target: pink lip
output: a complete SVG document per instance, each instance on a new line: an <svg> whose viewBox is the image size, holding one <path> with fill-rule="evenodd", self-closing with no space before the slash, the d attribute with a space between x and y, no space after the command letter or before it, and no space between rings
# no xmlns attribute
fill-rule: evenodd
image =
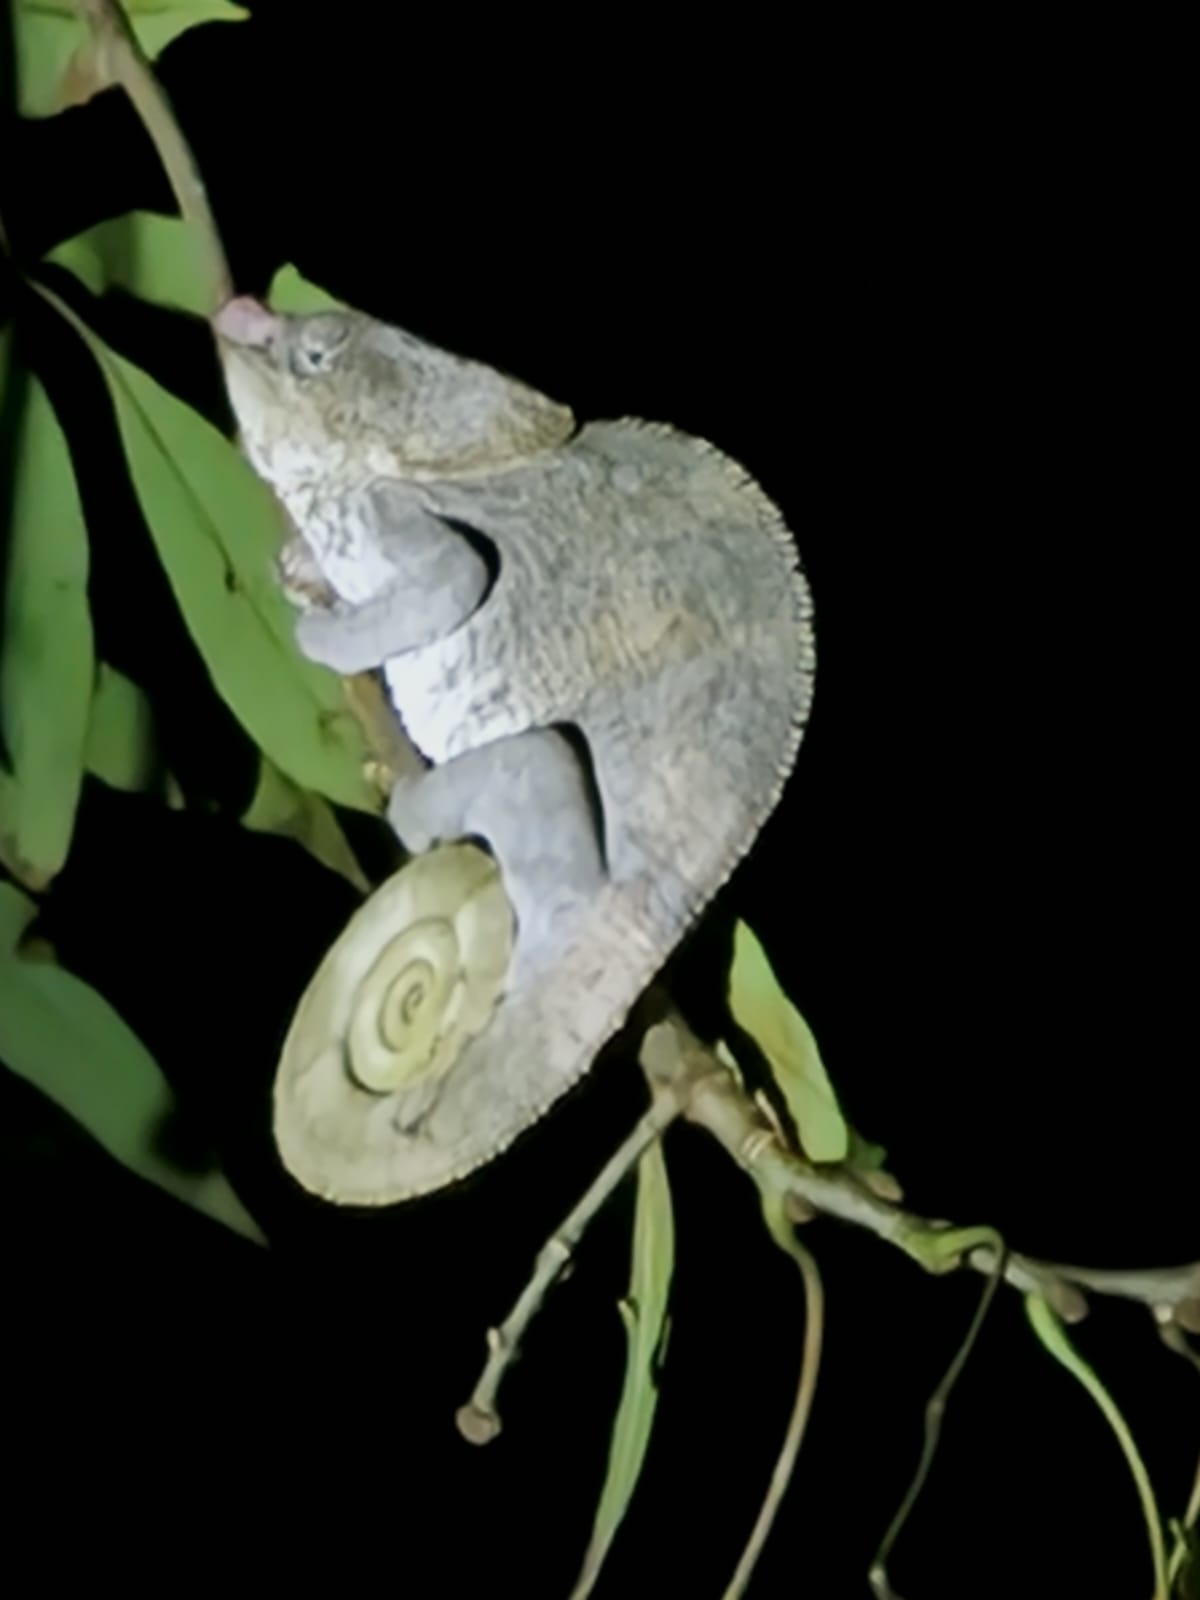
<svg viewBox="0 0 1200 1600"><path fill-rule="evenodd" d="M266 347L278 333L281 323L280 318L252 297L240 296L227 301L213 319L213 326L219 335L232 344L257 348Z"/></svg>

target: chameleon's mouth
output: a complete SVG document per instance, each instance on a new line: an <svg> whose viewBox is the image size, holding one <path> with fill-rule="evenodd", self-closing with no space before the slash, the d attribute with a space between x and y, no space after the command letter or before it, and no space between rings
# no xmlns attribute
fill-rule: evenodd
<svg viewBox="0 0 1200 1600"><path fill-rule="evenodd" d="M281 408L278 335L284 321L251 297L236 297L226 302L212 318L227 391L243 445L253 461L260 456Z"/></svg>
<svg viewBox="0 0 1200 1600"><path fill-rule="evenodd" d="M251 296L238 296L226 302L213 318L213 326L218 336L230 344L257 349L268 349L280 330L282 319Z"/></svg>

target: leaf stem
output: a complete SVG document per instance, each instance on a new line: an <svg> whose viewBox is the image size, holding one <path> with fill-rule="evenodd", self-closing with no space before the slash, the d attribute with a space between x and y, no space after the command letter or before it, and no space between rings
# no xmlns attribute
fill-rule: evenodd
<svg viewBox="0 0 1200 1600"><path fill-rule="evenodd" d="M1116 1436L1134 1480L1148 1534L1155 1581L1154 1600L1168 1600L1168 1577L1164 1538L1152 1484L1127 1423L1094 1371L1070 1343L1060 1319L1047 1299L1036 1291L1024 1297L1028 1320L1047 1351L1078 1380L1098 1406Z"/></svg>
<svg viewBox="0 0 1200 1600"><path fill-rule="evenodd" d="M77 0L78 6L91 31L98 62L105 76L125 91L155 147L183 218L193 230L204 258L213 312L232 295L232 281L223 247L198 166L165 93L116 0Z"/></svg>
<svg viewBox="0 0 1200 1600"><path fill-rule="evenodd" d="M795 1468L815 1396L822 1349L825 1320L824 1292L819 1270L811 1253L797 1238L777 1196L777 1204L763 1203L769 1228L777 1243L797 1262L803 1278L805 1297L805 1327L797 1392L781 1449L758 1517L723 1600L742 1600L758 1559L766 1543Z"/></svg>

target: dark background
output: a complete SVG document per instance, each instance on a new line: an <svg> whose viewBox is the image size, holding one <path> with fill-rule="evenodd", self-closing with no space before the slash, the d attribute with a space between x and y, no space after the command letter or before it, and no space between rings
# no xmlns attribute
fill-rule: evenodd
<svg viewBox="0 0 1200 1600"><path fill-rule="evenodd" d="M690 21L687 41L652 41L641 21L595 13L534 27L386 8L275 5L172 45L159 69L205 175L241 290L258 293L285 260L345 300L524 378L587 417L626 413L670 420L737 456L785 510L816 597L819 665L815 713L784 803L674 974L680 1000L711 1017L735 914L749 919L818 1036L852 1122L885 1145L915 1209L999 1226L1014 1244L1052 1258L1131 1266L1196 1257L1193 970L1192 594L1184 553L1182 390L1196 343L1175 215L1173 102L1128 55L1093 71L1079 49L854 30L837 40ZM98 648L153 696L187 813L89 785L73 854L42 915L62 958L114 1001L180 1089L188 1139L206 1129L274 1248L266 1255L127 1176L18 1079L0 1076L0 1187L9 1561L55 1579L367 1584L418 1597L502 1592L564 1600L588 1535L621 1374L629 1192L596 1223L503 1390L505 1433L483 1452L460 1442L452 1420L538 1248L642 1104L632 1052L621 1050L509 1157L452 1193L380 1216L349 1215L305 1199L280 1170L269 1139L269 1080L290 1007L351 907L350 892L296 848L237 828L254 779L253 750L209 688L139 522L100 385L63 332L21 304L71 438L93 527ZM679 1233L673 1328L648 1471L597 1594L719 1597L760 1502L791 1401L803 1321L795 1269L766 1242L750 1185L701 1134L679 1129L668 1140ZM1006 1292L954 1399L938 1467L892 1568L905 1596L1148 1594L1150 1573L1134 1492L1112 1435L1080 1389L1039 1350ZM916 1461L923 1404L970 1320L979 1281L929 1281L887 1246L822 1222L808 1232L828 1278L828 1347L815 1415L795 1479L751 1594L865 1594L864 1571ZM95 220L171 200L131 110L115 96L5 136L3 216L24 262ZM1196 1375L1160 1348L1144 1309L1100 1303L1078 1337L1134 1424L1169 1515L1183 1511L1199 1432ZM222 416L205 330L159 312L77 298L99 328L178 393Z"/></svg>

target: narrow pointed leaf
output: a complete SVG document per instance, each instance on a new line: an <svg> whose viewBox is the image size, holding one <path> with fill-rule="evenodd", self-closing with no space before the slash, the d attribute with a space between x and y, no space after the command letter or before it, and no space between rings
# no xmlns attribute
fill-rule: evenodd
<svg viewBox="0 0 1200 1600"><path fill-rule="evenodd" d="M44 388L32 373L12 367L7 371L5 412L16 411L14 431L0 442L4 458L0 473L10 495L0 595L0 742L9 770L0 771L0 858L15 876L32 888L45 888L63 864L69 847L81 783L94 668L92 628L87 597L88 551L86 527L66 441Z"/></svg>
<svg viewBox="0 0 1200 1600"><path fill-rule="evenodd" d="M106 663L101 662L92 701L85 751L86 769L114 788L129 792L142 792L154 786L159 774L159 760L152 708L146 696L136 684Z"/></svg>
<svg viewBox="0 0 1200 1600"><path fill-rule="evenodd" d="M592 1593L609 1550L635 1490L648 1447L657 1402L659 1369L667 1323L667 1309L674 1258L674 1227L669 1184L660 1142L650 1146L639 1162L630 1293L621 1308L627 1335L627 1356L625 1377L612 1433L608 1466L590 1542L571 1600L583 1600Z"/></svg>
<svg viewBox="0 0 1200 1600"><path fill-rule="evenodd" d="M128 16L140 46L149 59L155 60L167 46L186 31L209 22L233 22L247 19L251 14L247 9L228 0L121 0L122 6Z"/></svg>
<svg viewBox="0 0 1200 1600"><path fill-rule="evenodd" d="M0 955L0 1061L53 1100L131 1171L255 1242L264 1242L260 1231L219 1169L198 1174L182 1171L166 1159L155 1144L174 1103L172 1092L143 1044L103 997L72 974L56 966Z"/></svg>
<svg viewBox="0 0 1200 1600"><path fill-rule="evenodd" d="M302 314L331 310L345 310L344 303L339 301L327 292L304 278L295 266L288 264L278 269L273 278L268 291L268 303L274 311L283 313Z"/></svg>
<svg viewBox="0 0 1200 1600"><path fill-rule="evenodd" d="M311 789L339 803L374 812L379 810L379 795L365 776L366 748L336 675L304 659L294 643L294 615L276 580L273 562L281 541L282 513L268 490L227 438L96 336L56 295L41 291L75 328L97 360L113 401L130 471L144 514L180 608L218 690L263 752L301 788Z"/></svg>
<svg viewBox="0 0 1200 1600"><path fill-rule="evenodd" d="M26 930L37 913L37 903L12 884L0 880L0 961L15 953Z"/></svg>
<svg viewBox="0 0 1200 1600"><path fill-rule="evenodd" d="M844 1161L850 1148L850 1132L838 1104L811 1028L781 988L758 939L743 921L736 924L734 957L729 976L729 1004L736 1023L755 1040L766 1059L793 1118L805 1154L814 1162Z"/></svg>
<svg viewBox="0 0 1200 1600"><path fill-rule="evenodd" d="M96 296L115 288L155 305L207 317L211 308L211 289L207 275L207 255L197 248L194 231L182 218L143 211L134 211L103 221L53 248L45 259L75 273Z"/></svg>
<svg viewBox="0 0 1200 1600"><path fill-rule="evenodd" d="M294 839L324 865L345 878L364 894L370 893L370 886L329 804L319 796L300 789L264 757L261 761L257 788L242 821L247 828Z"/></svg>

